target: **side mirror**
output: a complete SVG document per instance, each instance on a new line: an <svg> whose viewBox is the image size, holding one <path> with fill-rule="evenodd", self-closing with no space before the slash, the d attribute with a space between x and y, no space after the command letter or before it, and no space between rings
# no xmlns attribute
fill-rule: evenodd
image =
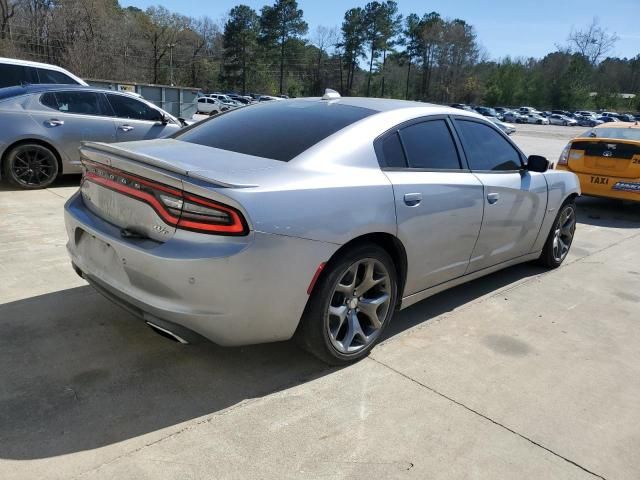
<svg viewBox="0 0 640 480"><path fill-rule="evenodd" d="M537 155L530 155L527 160L527 166L526 168L528 171L544 173L549 169L549 161L545 157Z"/></svg>

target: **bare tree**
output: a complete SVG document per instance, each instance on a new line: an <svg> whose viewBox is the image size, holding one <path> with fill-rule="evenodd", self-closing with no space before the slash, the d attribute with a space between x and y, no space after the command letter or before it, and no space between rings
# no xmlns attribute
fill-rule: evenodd
<svg viewBox="0 0 640 480"><path fill-rule="evenodd" d="M10 28L9 30L10 24L9 23L11 19L15 16L16 12L16 8L18 5L18 0L0 0L0 39L4 39L9 36Z"/></svg>
<svg viewBox="0 0 640 480"><path fill-rule="evenodd" d="M312 43L318 49L316 61L316 68L314 74L314 83L316 83L316 88L319 93L321 93L322 73L322 64L323 58L327 55L329 46L330 47L336 44L337 32L335 28L328 28L324 26L317 26L315 34Z"/></svg>
<svg viewBox="0 0 640 480"><path fill-rule="evenodd" d="M599 25L599 21L595 16L591 23L585 30L572 30L568 38L568 42L573 50L587 58L591 65L595 65L609 52L610 52L619 38L615 33L610 33Z"/></svg>

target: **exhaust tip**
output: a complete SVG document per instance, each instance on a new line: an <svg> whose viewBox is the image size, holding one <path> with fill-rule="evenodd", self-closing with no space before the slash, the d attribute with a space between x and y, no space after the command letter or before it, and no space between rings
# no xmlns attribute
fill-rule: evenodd
<svg viewBox="0 0 640 480"><path fill-rule="evenodd" d="M149 321L144 322L158 334L164 337L182 344L189 344L189 342L177 334L167 329L153 323Z"/></svg>

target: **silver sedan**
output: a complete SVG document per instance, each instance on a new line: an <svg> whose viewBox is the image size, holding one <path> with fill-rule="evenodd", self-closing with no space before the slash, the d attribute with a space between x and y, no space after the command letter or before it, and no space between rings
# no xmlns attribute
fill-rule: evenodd
<svg viewBox="0 0 640 480"><path fill-rule="evenodd" d="M183 126L180 121L149 102L131 94L76 85L28 85L0 89L0 159L2 163L2 176L16 186L27 189L43 188L51 184L58 175L81 172L79 149L81 141L115 142L158 138L175 132Z"/></svg>
<svg viewBox="0 0 640 480"><path fill-rule="evenodd" d="M526 157L506 135L478 114L439 106L402 101L341 97L331 92L320 98L266 102L248 109L238 109L184 129L171 138L111 145L90 142L81 148L84 173L80 191L67 202L65 214L69 251L74 269L101 292L158 330L186 343L201 335L224 346L285 340L294 336L303 347L328 363L338 364L361 359L377 342L398 308L405 308L443 290L514 264L535 260L551 268L561 265L572 243L576 222L574 198L581 192L575 174L549 169L545 157Z"/></svg>

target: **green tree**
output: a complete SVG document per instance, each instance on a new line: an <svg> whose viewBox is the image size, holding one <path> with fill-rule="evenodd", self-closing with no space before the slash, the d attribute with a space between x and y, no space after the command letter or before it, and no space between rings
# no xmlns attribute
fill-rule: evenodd
<svg viewBox="0 0 640 480"><path fill-rule="evenodd" d="M279 47L279 63L280 67L279 84L279 92L283 95L284 87L284 66L286 55L286 46L291 40L295 40L307 33L308 27L307 23L303 20L303 11L298 8L297 0L277 0L273 6L264 6L261 11L260 23L262 35L262 39L267 48Z"/></svg>
<svg viewBox="0 0 640 480"><path fill-rule="evenodd" d="M240 83L242 90L242 94L246 93L247 87L247 76L248 66L253 63L250 59L255 57L260 25L259 18L256 12L246 5L240 5L233 8L229 13L229 17L224 27L223 44L224 78L230 86L234 87Z"/></svg>
<svg viewBox="0 0 640 480"><path fill-rule="evenodd" d="M366 4L364 10L365 37L368 44L370 52L369 59L369 70L368 74L366 95L370 97L371 91L371 81L373 73L373 65L382 52L383 60L382 72L386 58L386 52L393 44L394 37L398 34L400 25L401 17L397 12L397 4L393 1L389 0L385 2L372 1Z"/></svg>
<svg viewBox="0 0 640 480"><path fill-rule="evenodd" d="M342 40L337 46L342 49L344 58L347 68L346 91L350 94L353 88L353 82L357 65L359 59L364 56L365 38L364 10L359 7L348 10L345 14L341 28Z"/></svg>

